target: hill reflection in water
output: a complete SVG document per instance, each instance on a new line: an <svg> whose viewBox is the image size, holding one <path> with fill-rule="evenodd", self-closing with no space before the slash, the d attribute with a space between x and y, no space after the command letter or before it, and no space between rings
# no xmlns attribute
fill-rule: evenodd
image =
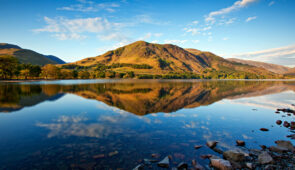
<svg viewBox="0 0 295 170"><path fill-rule="evenodd" d="M9 112L19 110L25 107L36 105L44 101L60 99L64 94L69 93L77 95L87 99L93 99L118 108L125 111L138 115L145 115L151 113L165 112L166 113L174 112L183 108L194 108L204 105L208 105L226 98L229 99L234 99L258 96L283 92L288 90L295 91L295 83L291 81L148 81L150 80L136 81L132 80L122 81L117 81L108 82L72 84L44 84L40 83L26 84L16 84L4 83L0 84L0 112Z"/></svg>

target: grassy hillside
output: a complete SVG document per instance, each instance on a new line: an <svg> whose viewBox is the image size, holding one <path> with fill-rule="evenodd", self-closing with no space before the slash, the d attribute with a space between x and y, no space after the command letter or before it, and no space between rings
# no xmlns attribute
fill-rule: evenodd
<svg viewBox="0 0 295 170"><path fill-rule="evenodd" d="M259 67L259 68L263 68L272 72L280 74L284 74L288 73L292 71L292 68L283 66L281 65L273 64L262 62L255 61L249 60L247 60L232 58L227 59L232 62L240 63L245 64L252 66Z"/></svg>
<svg viewBox="0 0 295 170"><path fill-rule="evenodd" d="M108 52L99 56L84 59L67 65L75 65L80 67L95 68L102 65L108 69L117 72L124 72L131 71L138 75L148 75L178 74L188 73L209 76L213 78L227 77L232 78L243 78L247 77L257 78L256 75L260 75L266 77L275 77L276 75L265 69L229 61L210 52L204 52L194 49L184 49L175 45L167 44L155 44L142 41L138 41L133 43ZM226 75L232 75L230 77Z"/></svg>
<svg viewBox="0 0 295 170"><path fill-rule="evenodd" d="M11 55L17 58L20 63L23 63L37 65L56 64L64 64L65 62L58 58L54 56L49 56L49 57L38 53L34 51L26 49L23 49L18 46L10 44L2 43L0 43L0 55Z"/></svg>

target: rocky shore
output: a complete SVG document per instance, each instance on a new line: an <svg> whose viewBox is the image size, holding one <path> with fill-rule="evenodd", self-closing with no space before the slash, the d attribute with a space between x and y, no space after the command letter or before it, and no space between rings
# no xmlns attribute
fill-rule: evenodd
<svg viewBox="0 0 295 170"><path fill-rule="evenodd" d="M247 148L245 142L241 140L237 140L235 149L223 151L218 146L218 141L207 141L206 146L198 144L193 148L197 150L203 147L208 147L214 151L216 155L209 154L200 156L200 159L208 159L210 163L206 166L201 165L195 160L199 158L194 159L190 162L181 162L177 164L173 161L173 157L169 155L163 158L156 154L152 154L150 159L144 159L143 163L136 166L134 170L150 169L154 167L179 170L192 169L196 170L211 169L229 170L236 169L265 169L269 170L286 169L295 169L295 148L290 141L282 140L276 140L273 146L269 146L261 145L259 149L255 149ZM277 125L282 126L289 129L291 134L287 136L291 140L295 139L295 122L291 121L292 122L277 120L276 123ZM282 114L282 118L289 116L295 115L295 111L291 109L277 109L276 114ZM260 131L269 131L269 129L265 128L261 128Z"/></svg>

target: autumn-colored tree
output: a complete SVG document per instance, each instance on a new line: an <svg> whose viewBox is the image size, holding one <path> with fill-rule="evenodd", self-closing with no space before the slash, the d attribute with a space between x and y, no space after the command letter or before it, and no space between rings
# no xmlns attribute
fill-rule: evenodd
<svg viewBox="0 0 295 170"><path fill-rule="evenodd" d="M57 67L51 64L49 64L45 65L43 68L42 66L42 70L41 75L46 79L58 79L60 76L60 69Z"/></svg>
<svg viewBox="0 0 295 170"><path fill-rule="evenodd" d="M25 69L20 71L20 75L24 77L24 79L27 79L30 75L30 70L29 69Z"/></svg>
<svg viewBox="0 0 295 170"><path fill-rule="evenodd" d="M0 55L0 78L3 79L8 79L12 77L13 75L17 70L18 61L15 57L7 55Z"/></svg>
<svg viewBox="0 0 295 170"><path fill-rule="evenodd" d="M88 79L90 77L90 73L88 71L84 70L85 71L81 71L78 73L78 77L81 79Z"/></svg>
<svg viewBox="0 0 295 170"><path fill-rule="evenodd" d="M61 69L60 73L61 71L61 75L60 78L63 79L73 79L74 78L74 74L73 71L66 69Z"/></svg>

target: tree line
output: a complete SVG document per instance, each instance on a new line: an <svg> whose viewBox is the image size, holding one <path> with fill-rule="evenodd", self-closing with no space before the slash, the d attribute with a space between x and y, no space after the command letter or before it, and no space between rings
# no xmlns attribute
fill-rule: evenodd
<svg viewBox="0 0 295 170"><path fill-rule="evenodd" d="M43 66L28 64L20 64L16 58L12 56L6 55L0 55L0 79L85 79L108 78L127 78L150 79L254 79L277 78L282 78L271 75L259 75L251 73L245 72L236 72L218 71L213 69L209 70L206 70L199 74L190 72L170 72L166 74L158 74L154 75L150 74L136 74L132 71L122 72L117 72L111 69L113 68L124 67L129 67L141 69L149 69L153 68L146 64L114 64L110 65L98 64L95 66L88 67L71 64L58 66L50 64Z"/></svg>

